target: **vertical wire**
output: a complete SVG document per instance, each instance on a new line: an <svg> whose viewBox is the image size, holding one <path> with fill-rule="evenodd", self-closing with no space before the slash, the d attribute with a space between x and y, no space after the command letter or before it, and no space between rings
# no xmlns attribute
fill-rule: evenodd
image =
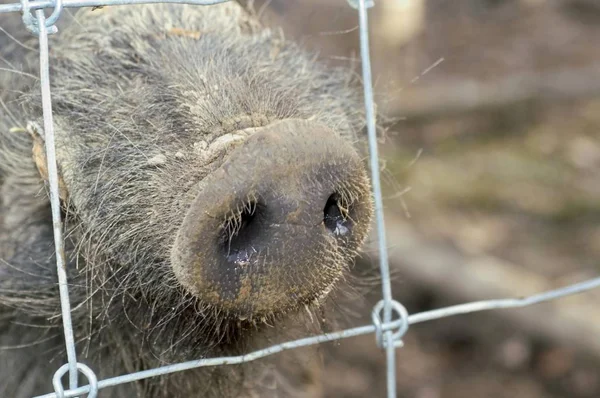
<svg viewBox="0 0 600 398"><path fill-rule="evenodd" d="M364 87L364 94L370 154L370 164L374 197L380 260L380 270L382 281L382 292L384 303L384 323L390 323L392 310L391 305L392 297L384 219L383 206L379 168L379 160L376 131L371 69L369 49L369 38L367 12L365 0L359 0L358 8L359 14L360 40L362 67L362 75ZM383 336L384 346L386 350L387 374L387 393L389 398L395 398L396 394L395 367L395 350L392 331L386 331Z"/></svg>
<svg viewBox="0 0 600 398"><path fill-rule="evenodd" d="M40 51L40 75L44 128L45 144L48 172L49 185L55 247L58 278L63 325L69 370L69 381L70 389L77 389L78 374L76 353L72 326L71 313L67 280L66 267L60 208L60 204L54 134L49 73L48 36L48 30L43 10L36 10L39 33Z"/></svg>

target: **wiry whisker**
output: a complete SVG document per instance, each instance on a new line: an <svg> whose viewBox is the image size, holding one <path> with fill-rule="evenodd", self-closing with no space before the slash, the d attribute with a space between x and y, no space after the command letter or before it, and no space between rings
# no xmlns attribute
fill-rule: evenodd
<svg viewBox="0 0 600 398"><path fill-rule="evenodd" d="M39 81L39 78L36 76L32 74L19 70L1 67L0 66L0 71L14 74L30 78L34 80Z"/></svg>
<svg viewBox="0 0 600 398"><path fill-rule="evenodd" d="M31 51L35 53L39 53L39 50L30 46L27 45L13 36L6 30L0 26L0 32L1 32L6 35L10 39L19 46L27 50Z"/></svg>
<svg viewBox="0 0 600 398"><path fill-rule="evenodd" d="M0 346L0 350L13 350L34 347L40 345L46 342L56 338L60 336L61 334L59 331L58 333L42 338L37 339L34 341L28 343L24 343L16 345L4 346Z"/></svg>

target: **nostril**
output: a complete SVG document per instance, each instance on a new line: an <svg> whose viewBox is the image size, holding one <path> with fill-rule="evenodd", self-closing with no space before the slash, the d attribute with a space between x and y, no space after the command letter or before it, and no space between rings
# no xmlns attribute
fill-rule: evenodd
<svg viewBox="0 0 600 398"><path fill-rule="evenodd" d="M256 222L260 212L257 202L253 201L248 201L242 207L237 209L225 219L222 229L222 236L221 240L224 253L228 261L237 263L241 265L250 261L251 253L256 253L256 249L250 246L253 237L257 232Z"/></svg>
<svg viewBox="0 0 600 398"><path fill-rule="evenodd" d="M337 236L344 236L350 234L350 220L348 216L349 207L344 204L340 195L334 192L328 199L324 208L324 223L327 229Z"/></svg>

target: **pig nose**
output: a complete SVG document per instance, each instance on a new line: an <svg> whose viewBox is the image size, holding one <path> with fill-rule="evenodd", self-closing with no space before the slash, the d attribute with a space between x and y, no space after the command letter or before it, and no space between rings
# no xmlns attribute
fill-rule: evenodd
<svg viewBox="0 0 600 398"><path fill-rule="evenodd" d="M178 232L172 251L172 266L179 282L203 303L240 319L263 317L287 311L324 298L355 257L368 232L372 212L369 183L362 161L351 144L328 128L315 122L298 120L286 120L262 128L229 153L223 164L202 182L203 188L192 204Z"/></svg>

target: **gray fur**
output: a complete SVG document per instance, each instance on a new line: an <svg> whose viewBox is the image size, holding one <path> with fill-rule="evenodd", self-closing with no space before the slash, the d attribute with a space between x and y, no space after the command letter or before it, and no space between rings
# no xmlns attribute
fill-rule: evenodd
<svg viewBox="0 0 600 398"><path fill-rule="evenodd" d="M323 330L327 303L287 316L280 314L267 321L279 324L275 329L259 322L231 321L216 308L205 306L182 288L171 270L169 252L188 207L201 189L204 178L221 165L234 146L225 137L288 119L312 120L336 131L343 139L356 143L362 124L361 103L350 72L323 68L310 56L274 32L264 29L236 3L205 7L177 5L130 6L78 11L74 23L51 38L51 79L59 172L68 192L64 198L66 243L72 308L80 361L87 363L103 378L179 361L241 352ZM0 397L24 397L51 391L51 375L65 361L54 262L49 204L45 184L32 157L33 137L44 134L27 123L43 125L38 81L21 73L0 73L0 96L6 108L0 115L0 346L20 346L0 351ZM288 356L284 365L281 358L262 361L264 366L249 365L201 369L114 388L106 393L112 397L291 396L292 392L315 396L305 385L315 384L312 350ZM37 76L37 54L14 44L2 47L2 56L14 68Z"/></svg>

